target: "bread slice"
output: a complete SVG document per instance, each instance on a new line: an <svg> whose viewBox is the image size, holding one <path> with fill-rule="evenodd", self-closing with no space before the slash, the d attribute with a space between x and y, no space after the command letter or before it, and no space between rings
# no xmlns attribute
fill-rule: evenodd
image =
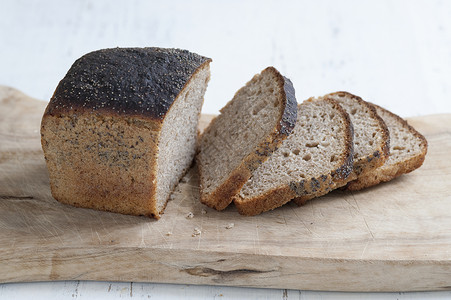
<svg viewBox="0 0 451 300"><path fill-rule="evenodd" d="M326 97L318 99L308 99L298 106L298 119L292 134L287 138L273 155L255 171L253 175L234 198L234 202L240 214L247 215L255 215L278 207L288 202L295 197L318 192L328 192L338 183L346 179L352 171L353 153L353 129L348 115L335 100Z"/></svg>
<svg viewBox="0 0 451 300"><path fill-rule="evenodd" d="M374 106L359 97L347 92L336 92L324 96L329 97L337 101L348 114L353 125L354 131L354 159L352 172L346 180L336 185L336 188L346 185L347 182L357 179L358 176L371 171L384 164L389 154L389 133L386 124L378 115ZM293 200L300 206L310 199L324 195L327 191L318 191L318 192L301 196Z"/></svg>
<svg viewBox="0 0 451 300"><path fill-rule="evenodd" d="M200 142L200 150L197 156L197 161L200 177L200 201L210 207L220 210L224 209L231 203L232 198L249 178L254 170L267 159L291 132L295 125L297 113L297 106L293 86L290 80L281 75L274 67L268 67L259 74L255 75L245 86L238 91L230 102L221 109L220 113L210 124L202 134Z"/></svg>
<svg viewBox="0 0 451 300"><path fill-rule="evenodd" d="M184 50L155 48L116 48L96 51L88 54L76 61L58 86L44 113L41 125L41 140L49 172L52 195L58 201L71 205L126 214L151 216L160 218L171 192L191 164L196 151L197 141L197 127L204 95L210 76L209 67L210 59Z"/></svg>
<svg viewBox="0 0 451 300"><path fill-rule="evenodd" d="M370 172L360 175L357 180L351 181L346 188L348 190L358 190L375 185L381 182L389 181L403 174L408 173L420 167L424 161L427 151L427 139L417 131L404 120L398 116L381 107L374 105L378 113L388 126L390 137L390 154L384 165Z"/></svg>

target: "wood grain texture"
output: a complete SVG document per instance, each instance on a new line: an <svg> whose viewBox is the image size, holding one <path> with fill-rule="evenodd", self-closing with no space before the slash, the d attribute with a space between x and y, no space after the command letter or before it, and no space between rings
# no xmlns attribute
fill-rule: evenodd
<svg viewBox="0 0 451 300"><path fill-rule="evenodd" d="M403 291L451 289L451 163L448 158L451 151L451 115L436 115L411 119L411 124L427 137L430 149L421 169L390 182L357 193L335 192L300 207L290 204L271 212L254 217L241 217L233 206L220 213L204 206L198 200L198 179L195 171L191 170L180 185L160 220L129 216L70 207L57 202L51 197L47 173L40 145L39 124L46 103L34 100L13 89L1 87L0 95L0 282L55 280L99 280L157 282L344 291ZM186 218L191 211L194 218ZM196 227L201 232L194 235Z"/></svg>

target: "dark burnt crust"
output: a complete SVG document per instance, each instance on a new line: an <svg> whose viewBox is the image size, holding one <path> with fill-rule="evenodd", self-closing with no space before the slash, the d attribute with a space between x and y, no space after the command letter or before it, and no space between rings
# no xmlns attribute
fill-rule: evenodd
<svg viewBox="0 0 451 300"><path fill-rule="evenodd" d="M186 50L149 47L150 48L115 48L99 50L86 54L76 61L58 85L46 110L46 114L60 116L69 113L74 114L86 112L148 118L155 120L162 120L179 93L183 90L194 74L203 65L208 63L212 60Z"/></svg>
<svg viewBox="0 0 451 300"><path fill-rule="evenodd" d="M283 79L283 87L284 88L280 89L284 91L285 110L284 108L282 116L278 129L281 134L288 135L292 132L295 126L297 119L297 113L298 109L297 106L297 101L295 97L295 90L291 80L286 77L279 74ZM274 69L276 72L278 71Z"/></svg>

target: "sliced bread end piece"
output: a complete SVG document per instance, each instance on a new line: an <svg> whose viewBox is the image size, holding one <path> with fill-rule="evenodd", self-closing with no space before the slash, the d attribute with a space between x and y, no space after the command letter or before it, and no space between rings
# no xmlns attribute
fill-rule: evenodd
<svg viewBox="0 0 451 300"><path fill-rule="evenodd" d="M388 127L390 135L390 154L384 165L372 171L360 176L355 180L348 183L346 190L358 190L375 185L379 183L389 181L403 174L408 173L418 168L423 164L427 151L427 139L417 131L403 119L397 115L383 108L373 104L376 108L377 114L384 120Z"/></svg>
<svg viewBox="0 0 451 300"><path fill-rule="evenodd" d="M352 125L347 114L336 101L327 98L321 99L310 98L298 106L298 118L294 130L273 155L255 171L253 175L234 198L234 202L240 214L251 216L274 209L288 202L295 197L318 191L328 191L334 182L343 180L349 175L352 169L353 150L353 142Z"/></svg>
<svg viewBox="0 0 451 300"><path fill-rule="evenodd" d="M253 171L266 160L292 131L296 122L297 114L297 105L294 89L291 81L283 76L274 67L268 67L259 74L255 75L244 87L239 90L228 104L221 109L221 113L210 124L200 138L200 147L197 159L200 177L200 201L210 207L220 210L224 209L232 202L232 198L251 176Z"/></svg>

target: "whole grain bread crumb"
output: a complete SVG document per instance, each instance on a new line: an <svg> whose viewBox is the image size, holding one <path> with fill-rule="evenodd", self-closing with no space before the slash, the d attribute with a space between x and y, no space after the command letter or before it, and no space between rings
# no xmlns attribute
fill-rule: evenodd
<svg viewBox="0 0 451 300"><path fill-rule="evenodd" d="M172 235L172 231L168 231L166 234L166 236L171 236Z"/></svg>
<svg viewBox="0 0 451 300"><path fill-rule="evenodd" d="M194 214L191 212L189 212L186 217L187 218L191 219L194 218Z"/></svg>
<svg viewBox="0 0 451 300"><path fill-rule="evenodd" d="M234 223L230 223L227 225L226 226L225 228L227 229L230 229L234 227Z"/></svg>
<svg viewBox="0 0 451 300"><path fill-rule="evenodd" d="M194 227L194 233L193 231L192 237L193 237L197 236L201 234L201 230L200 229L196 227L195 229Z"/></svg>

